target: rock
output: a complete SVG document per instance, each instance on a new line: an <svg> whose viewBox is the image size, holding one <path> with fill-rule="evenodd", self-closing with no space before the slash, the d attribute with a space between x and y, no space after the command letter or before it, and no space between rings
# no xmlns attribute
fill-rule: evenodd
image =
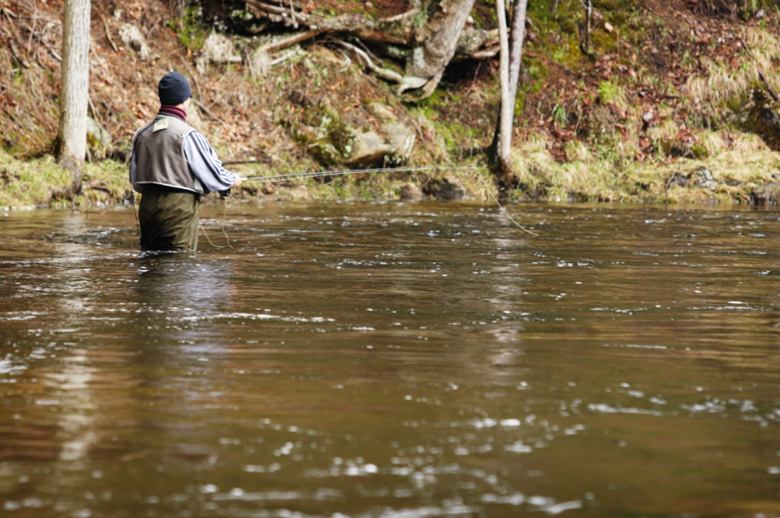
<svg viewBox="0 0 780 518"><path fill-rule="evenodd" d="M383 160L386 155L393 153L394 149L388 142L374 131L360 132L356 134L348 161L348 164L353 167L366 167L377 164Z"/></svg>
<svg viewBox="0 0 780 518"><path fill-rule="evenodd" d="M382 131L388 139L393 151L388 160L391 164L396 165L403 163L410 158L416 140L416 136L407 126L400 122L394 112L388 107L380 103L375 102L368 105L367 109L374 117L380 121L380 127Z"/></svg>
<svg viewBox="0 0 780 518"><path fill-rule="evenodd" d="M690 177L688 173L679 172L674 174L666 181L667 188L674 186L687 187Z"/></svg>
<svg viewBox="0 0 780 518"><path fill-rule="evenodd" d="M769 148L775 151L780 151L780 115L777 110L780 106L767 96L762 89L758 88L753 91L753 102L746 121L745 122L747 130L760 135Z"/></svg>
<svg viewBox="0 0 780 518"><path fill-rule="evenodd" d="M693 172L691 176L693 179L696 187L708 189L713 191L717 188L718 184L710 170L702 166L697 169Z"/></svg>
<svg viewBox="0 0 780 518"><path fill-rule="evenodd" d="M751 198L752 203L759 205L765 204L768 205L776 205L780 199L780 183L774 182L770 182L766 184L753 187Z"/></svg>
<svg viewBox="0 0 780 518"><path fill-rule="evenodd" d="M413 184L408 183L400 187L399 193L401 200L408 201L421 201L424 197L422 190L418 186Z"/></svg>
<svg viewBox="0 0 780 518"><path fill-rule="evenodd" d="M328 134L321 138L316 136L314 137L312 142L307 144L307 150L313 157L316 160L323 166L334 166L341 163L342 159L342 155L338 149L333 144L327 140Z"/></svg>
<svg viewBox="0 0 780 518"><path fill-rule="evenodd" d="M392 154L388 161L396 165L406 162L410 157L412 153L416 139L416 135L407 127L403 124L399 122L387 122L380 127L387 137L392 148Z"/></svg>
<svg viewBox="0 0 780 518"><path fill-rule="evenodd" d="M431 180L425 187L424 192L429 195L434 197L438 200L456 201L468 198L468 192L460 180L449 173L442 178Z"/></svg>
<svg viewBox="0 0 780 518"><path fill-rule="evenodd" d="M267 195L272 195L276 192L275 191L273 184L267 183L269 184L265 184L262 190L263 193Z"/></svg>
<svg viewBox="0 0 780 518"><path fill-rule="evenodd" d="M380 103L376 102L371 102L366 107L369 112L370 113L381 122L397 121L398 119L394 112L388 107Z"/></svg>
<svg viewBox="0 0 780 518"><path fill-rule="evenodd" d="M258 187L255 182L245 182L240 187L240 191L246 193L251 196L256 196L259 191Z"/></svg>
<svg viewBox="0 0 780 518"><path fill-rule="evenodd" d="M311 194L306 186L302 185L291 188L287 192L287 193L293 201L305 201L311 199Z"/></svg>
<svg viewBox="0 0 780 518"><path fill-rule="evenodd" d="M143 60L147 60L151 55L151 51L142 34L139 28L129 23L124 23L119 32L122 43L128 47L139 53L140 58Z"/></svg>
<svg viewBox="0 0 780 518"><path fill-rule="evenodd" d="M202 47L201 54L197 60L196 67L199 73L206 74L206 66L211 63L217 64L238 63L242 63L242 57L235 55L234 42L221 34L213 33L205 39Z"/></svg>
<svg viewBox="0 0 780 518"><path fill-rule="evenodd" d="M92 137L98 142L105 148L109 146L112 142L112 138L110 133L105 129L100 126L93 118L89 117L87 119L87 134Z"/></svg>

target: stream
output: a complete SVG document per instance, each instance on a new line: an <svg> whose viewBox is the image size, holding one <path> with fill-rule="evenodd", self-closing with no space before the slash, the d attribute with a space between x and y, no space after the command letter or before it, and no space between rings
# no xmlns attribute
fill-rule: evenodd
<svg viewBox="0 0 780 518"><path fill-rule="evenodd" d="M198 254L140 255L132 210L124 208L96 212L42 211L0 213L0 515L10 517L179 517L380 518L561 516L780 516L780 250L772 242L780 236L780 212L772 210L598 205L514 205L507 209L539 236L524 233L495 207L468 203L390 203L366 204L285 204L204 206Z"/></svg>

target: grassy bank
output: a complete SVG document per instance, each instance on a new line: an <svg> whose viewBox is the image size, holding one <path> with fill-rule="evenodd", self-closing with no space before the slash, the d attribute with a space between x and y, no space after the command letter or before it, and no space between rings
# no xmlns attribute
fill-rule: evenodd
<svg viewBox="0 0 780 518"><path fill-rule="evenodd" d="M482 159L471 159L461 164L477 167L475 171L430 171L415 173L385 173L357 176L267 182L259 181L246 182L239 191L231 195L230 202L251 201L350 201L401 200L404 189L413 186L427 199L437 198L431 186L448 179L459 184L468 200L491 203L494 196L507 201L654 203L671 204L692 203L741 204L777 204L780 182L780 155L771 151L756 136L744 135L729 149L716 133L710 137L711 155L705 159L680 159L672 163L639 163L595 156L584 146L572 144L570 152L579 158L567 163L558 163L548 151L549 142L541 138L528 140L513 156L519 184L508 191L499 191ZM52 198L51 192L68 184L71 175L48 156L31 160L20 160L0 151L0 208L85 208L127 203L131 196L125 163L110 160L87 164L82 193L74 201ZM242 166L238 169L243 176L260 176L302 171L282 167ZM214 202L218 197L214 194L204 198L205 203Z"/></svg>

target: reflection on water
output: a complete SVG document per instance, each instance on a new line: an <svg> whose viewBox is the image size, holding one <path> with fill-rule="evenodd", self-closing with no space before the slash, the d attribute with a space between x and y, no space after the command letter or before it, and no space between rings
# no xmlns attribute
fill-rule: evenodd
<svg viewBox="0 0 780 518"><path fill-rule="evenodd" d="M158 516L381 517L569 515L606 516L780 516L780 355L780 301L777 238L780 222L777 212L530 206L513 207L541 235L534 239L512 227L496 210L466 205L376 205L233 207L224 224L233 249L201 243L201 253L140 257L131 214L119 211L102 216L55 213L12 214L0 221L0 506L3 516ZM203 221L215 245L222 245L221 216Z"/></svg>

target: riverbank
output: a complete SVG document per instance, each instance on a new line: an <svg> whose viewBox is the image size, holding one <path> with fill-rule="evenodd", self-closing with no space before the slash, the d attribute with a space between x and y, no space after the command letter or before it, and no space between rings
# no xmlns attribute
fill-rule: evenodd
<svg viewBox="0 0 780 518"><path fill-rule="evenodd" d="M368 174L316 179L247 182L231 194L230 201L351 201L396 200L419 201L429 199L492 202L494 197L506 202L540 201L561 202L598 202L660 204L697 203L731 205L776 205L780 196L780 156L766 148L762 141L756 137L744 136L734 144L735 150L725 149L705 160L680 159L670 164L621 163L591 156L586 149L580 149L582 160L558 164L546 150L546 143L542 140L528 142L514 156L519 185L504 191L491 179L489 168L477 158L462 162L475 170L451 170ZM127 168L124 163L110 160L87 164L82 193L73 200L53 197L51 193L69 181L69 172L59 167L51 156L29 160L20 160L0 151L0 208L36 208L103 207L130 202L132 194L127 177ZM244 176L264 176L301 172L283 167L242 165L234 168ZM216 194L203 198L206 204L217 199ZM713 134L710 138L716 146L718 135Z"/></svg>
<svg viewBox="0 0 780 518"><path fill-rule="evenodd" d="M626 203L689 203L758 204L775 202L780 163L780 122L776 104L759 101L766 88L756 72L762 70L771 88L780 92L780 48L777 44L778 13L759 2L734 12L678 0L598 2L589 47L580 46L578 31L583 15L578 0L531 4L516 114L513 171L504 178L491 173L485 152L494 132L498 100L497 58L453 60L433 95L419 102L407 102L359 59L325 37L253 60L258 50L281 36L278 28L253 35L231 33L193 6L181 9L170 3L120 0L108 7L94 6L92 25L89 156L82 192L74 201L57 197L71 179L48 155L57 127L61 1L52 1L32 11L23 2L8 2L0 44L0 78L0 207L104 206L130 200L126 167L133 132L157 113L156 83L173 67L189 76L195 96L187 121L207 137L224 160L262 159L263 165L236 167L245 176L371 167L474 166L479 174L445 170L270 183L248 182L232 199L309 200L471 199L476 200L602 201ZM477 1L472 24L481 30L494 30L493 6ZM399 62L384 57L384 68L401 71Z"/></svg>

